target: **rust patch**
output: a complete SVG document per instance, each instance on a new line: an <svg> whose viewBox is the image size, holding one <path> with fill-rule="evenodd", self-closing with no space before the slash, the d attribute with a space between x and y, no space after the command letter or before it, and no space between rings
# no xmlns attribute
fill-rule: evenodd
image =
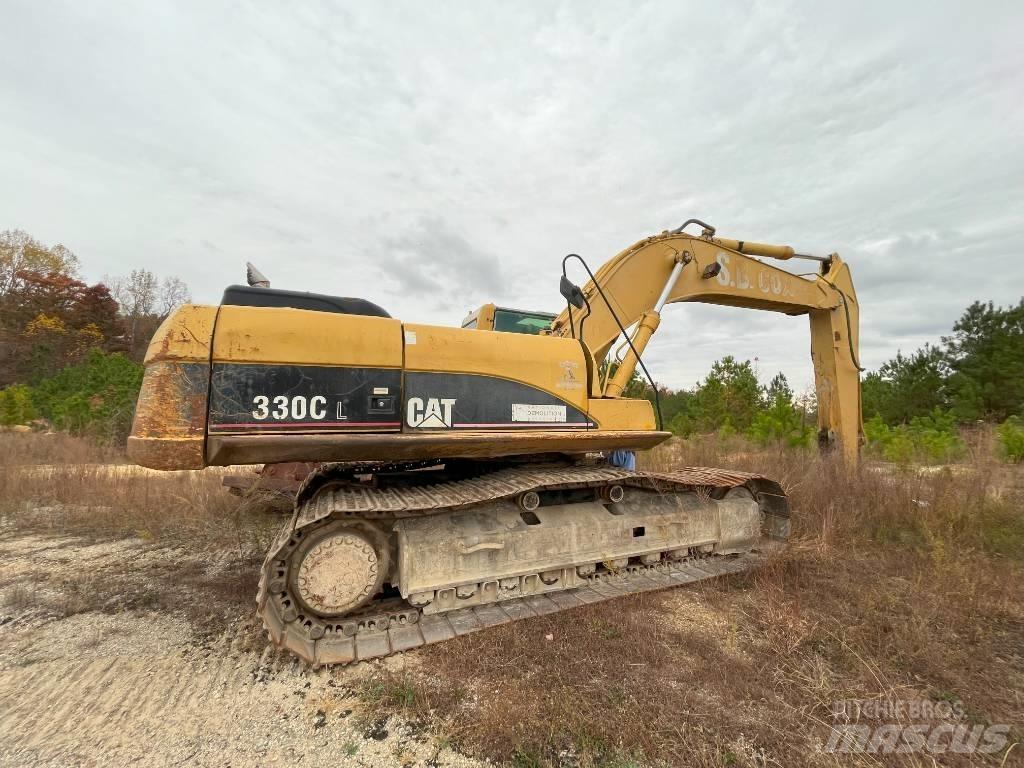
<svg viewBox="0 0 1024 768"><path fill-rule="evenodd" d="M128 449L129 457L138 464L157 469L194 469L204 467L203 454L207 414L207 390L209 375L209 365L205 363L186 363L162 361L147 365L136 408Z"/></svg>
<svg viewBox="0 0 1024 768"><path fill-rule="evenodd" d="M159 470L187 470L204 468L204 441L202 437L182 438L154 438L133 436L128 438L127 453L132 462L141 466Z"/></svg>
<svg viewBox="0 0 1024 768"><path fill-rule="evenodd" d="M157 330L152 339L148 348L145 360L146 364L162 361L196 362L209 360L214 324L218 308L206 306L184 305L169 316Z"/></svg>

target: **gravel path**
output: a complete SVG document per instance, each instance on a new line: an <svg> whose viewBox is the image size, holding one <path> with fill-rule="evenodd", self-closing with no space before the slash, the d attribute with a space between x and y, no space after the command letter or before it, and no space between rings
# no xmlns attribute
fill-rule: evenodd
<svg viewBox="0 0 1024 768"><path fill-rule="evenodd" d="M0 765L244 766L269 764L323 766L471 766L480 764L455 752L411 723L375 718L356 695L360 682L380 667L365 664L338 670L311 670L267 645L243 610L224 617L229 626L218 637L203 639L186 616L151 610L110 611L111 607L72 613L66 596L71 588L113 569L123 578L143 579L153 567L217 567L208 563L189 563L181 549L154 546L137 540L96 543L70 537L19 534L7 528L0 537ZM416 663L413 656L398 656L383 662L393 667Z"/></svg>

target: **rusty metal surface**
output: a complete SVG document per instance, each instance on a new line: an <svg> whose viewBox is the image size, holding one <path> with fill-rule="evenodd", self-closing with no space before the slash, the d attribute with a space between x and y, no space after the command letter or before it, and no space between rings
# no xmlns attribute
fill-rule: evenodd
<svg viewBox="0 0 1024 768"><path fill-rule="evenodd" d="M297 527L310 525L332 514L347 517L400 517L442 510L460 509L502 498L506 498L539 488L568 488L601 485L614 482L626 483L633 479L636 473L611 467L583 467L568 465L549 468L507 468L476 478L417 487L399 488L346 487L326 490L301 507L296 522Z"/></svg>
<svg viewBox="0 0 1024 768"><path fill-rule="evenodd" d="M319 464L308 462L288 462L282 463L267 464L257 471L241 475L228 475L223 478L222 484L233 491L245 495L266 491L274 493L294 496L307 478L317 470Z"/></svg>
<svg viewBox="0 0 1024 768"><path fill-rule="evenodd" d="M128 445L128 457L135 463L155 469L173 470L184 469L199 469L204 467L203 445L205 440L209 365L205 363L160 361L147 365L138 400Z"/></svg>
<svg viewBox="0 0 1024 768"><path fill-rule="evenodd" d="M756 474L708 468L685 468L669 473L636 473L610 467L573 466L527 467L502 470L480 478L409 489L344 488L327 490L297 508L292 520L282 528L262 567L256 602L271 640L313 665L344 664L379 657L441 641L498 624L645 591L656 590L754 568L785 544L776 521L766 527L760 540L749 552L726 556L713 555L646 566L634 564L617 573L596 573L584 587L428 615L401 600L370 604L358 614L331 620L301 614L287 588L291 556L300 546L305 532L332 515L353 517L356 524L363 518L444 513L512 496L527 491L601 486L611 483L634 486L658 492L706 492L711 489L774 483Z"/></svg>

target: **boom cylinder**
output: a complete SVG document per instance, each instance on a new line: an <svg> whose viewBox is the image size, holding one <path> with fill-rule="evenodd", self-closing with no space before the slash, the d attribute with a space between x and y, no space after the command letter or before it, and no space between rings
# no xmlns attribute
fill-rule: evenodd
<svg viewBox="0 0 1024 768"><path fill-rule="evenodd" d="M606 385L604 395L610 397L620 397L625 389L635 370L643 351L660 324L660 313L677 281L685 263L681 257L677 257L667 281L652 310L644 313L631 340L632 344L613 376Z"/></svg>
<svg viewBox="0 0 1024 768"><path fill-rule="evenodd" d="M724 238L713 238L712 242L722 246L746 255L759 256L781 260L787 260L791 258L806 259L822 262L828 262L830 258L798 253L790 246L768 244Z"/></svg>

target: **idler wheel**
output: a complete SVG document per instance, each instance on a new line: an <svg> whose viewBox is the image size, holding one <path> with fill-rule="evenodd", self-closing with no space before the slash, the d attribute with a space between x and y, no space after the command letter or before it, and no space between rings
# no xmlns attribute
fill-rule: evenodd
<svg viewBox="0 0 1024 768"><path fill-rule="evenodd" d="M300 546L291 569L291 583L293 593L301 604L314 614L325 617L341 616L366 604L380 591L389 569L387 550L376 542L373 534L342 523L326 526L310 535Z"/></svg>

